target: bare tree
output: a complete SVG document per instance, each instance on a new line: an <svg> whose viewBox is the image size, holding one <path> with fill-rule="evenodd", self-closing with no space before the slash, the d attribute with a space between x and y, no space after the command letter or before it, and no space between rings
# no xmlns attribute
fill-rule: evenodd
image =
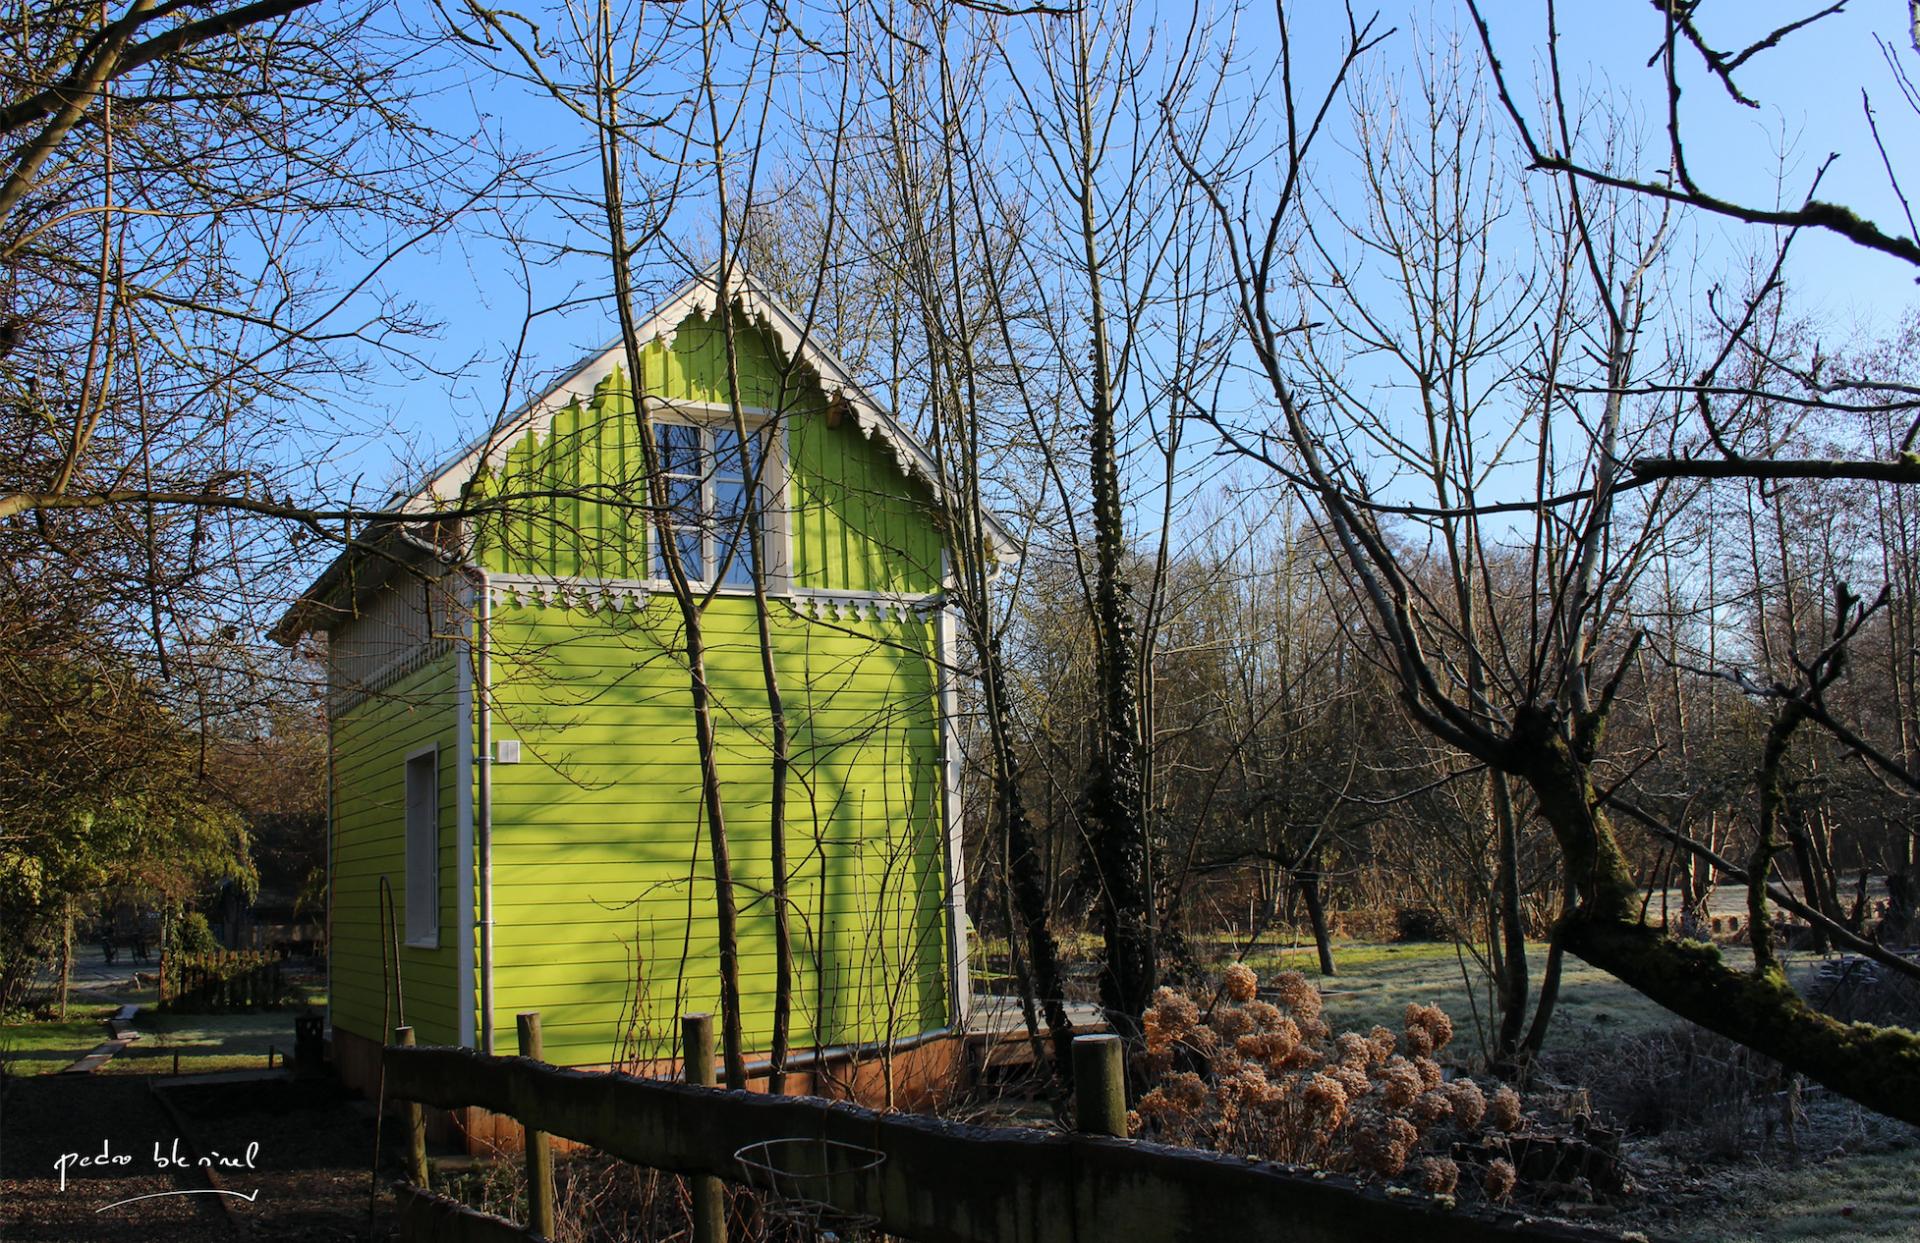
<svg viewBox="0 0 1920 1243"><path fill-rule="evenodd" d="M1199 167L1233 247L1243 333L1279 412L1273 429L1224 429L1234 442L1294 480L1321 506L1385 660L1394 668L1406 709L1421 726L1478 761L1525 784L1555 838L1574 901L1556 929L1559 943L1675 1012L1754 1048L1871 1107L1907 1119L1920 1118L1920 1096L1898 1068L1913 1057L1914 1035L1893 1029L1851 1028L1821 1014L1797 997L1778 971L1742 972L1708 948L1670 940L1640 920L1641 893L1611 819L1608 794L1597 777L1606 723L1638 642L1622 632L1619 604L1640 546L1622 525L1630 518L1644 525L1658 496L1623 514L1619 489L1636 434L1627 403L1660 248L1658 222L1635 215L1636 195L1607 190L1570 171L1557 180L1556 209L1572 222L1566 271L1581 287L1591 355L1602 373L1583 385L1600 396L1574 423L1577 360L1565 349L1545 349L1527 405L1539 462L1532 496L1493 504L1436 498L1404 504L1372 487L1340 423L1320 416L1298 366L1299 340L1312 334L1275 294L1284 232L1297 201L1297 174L1317 123L1298 112L1289 74L1277 105L1288 122L1279 191L1257 227L1236 215L1221 178ZM1462 640L1409 571L1406 553L1384 524L1391 513L1434 519L1462 512L1529 514L1537 527L1533 603L1502 645L1501 677L1478 696L1468 694ZM1371 27L1354 23L1340 65L1350 65L1372 42ZM1325 116L1331 94L1311 116ZM1291 54L1283 22L1282 55Z"/></svg>

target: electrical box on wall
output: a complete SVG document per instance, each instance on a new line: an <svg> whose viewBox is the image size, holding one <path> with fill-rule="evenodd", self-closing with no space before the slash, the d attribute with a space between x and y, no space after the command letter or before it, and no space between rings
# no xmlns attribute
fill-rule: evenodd
<svg viewBox="0 0 1920 1243"><path fill-rule="evenodd" d="M501 764L518 764L521 760L521 744L519 740L497 740L495 747L496 752L495 762Z"/></svg>

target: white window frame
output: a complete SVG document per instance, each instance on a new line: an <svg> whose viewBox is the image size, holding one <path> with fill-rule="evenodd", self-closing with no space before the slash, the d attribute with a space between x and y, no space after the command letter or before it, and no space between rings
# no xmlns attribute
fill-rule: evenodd
<svg viewBox="0 0 1920 1243"><path fill-rule="evenodd" d="M778 412L761 407L743 407L741 412L749 435L763 435L765 461L761 474L761 529L758 534L765 589L771 595L786 595L791 589L791 528L788 503L789 481L786 427ZM689 426L701 431L703 454L709 450L713 431L732 431L732 407L718 403L680 402L653 410L652 424ZM688 580L693 587L726 595L751 595L752 583L721 583L716 586L709 575L718 568L718 537L709 525L702 524L702 568L709 576ZM667 590L670 582L660 571L659 525L649 523L647 550L648 584L657 590ZM712 475L702 479L702 512L714 511Z"/></svg>
<svg viewBox="0 0 1920 1243"><path fill-rule="evenodd" d="M404 881L404 940L407 947L432 949L440 946L439 881L440 778L437 742L409 751L404 758L402 785L402 834ZM413 778L418 760L429 759L428 812L424 844L417 840L414 815Z"/></svg>

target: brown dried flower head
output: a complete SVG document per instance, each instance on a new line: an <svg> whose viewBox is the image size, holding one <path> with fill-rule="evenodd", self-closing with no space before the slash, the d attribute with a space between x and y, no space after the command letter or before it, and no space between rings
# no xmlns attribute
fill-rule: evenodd
<svg viewBox="0 0 1920 1243"><path fill-rule="evenodd" d="M1222 1039L1231 1042L1254 1029L1253 1019L1242 1007L1234 1005L1223 1005L1215 1008L1209 1018L1209 1025Z"/></svg>
<svg viewBox="0 0 1920 1243"><path fill-rule="evenodd" d="M1199 1009L1193 1001L1178 991L1164 987L1156 991L1152 1005L1144 1017L1144 1033L1147 1050L1151 1055L1169 1052L1173 1044L1187 1038L1199 1022Z"/></svg>
<svg viewBox="0 0 1920 1243"><path fill-rule="evenodd" d="M1412 1117L1423 1127L1430 1127L1450 1117L1453 1111L1451 1102L1447 1095L1441 1092L1428 1090L1415 1098L1409 1111Z"/></svg>
<svg viewBox="0 0 1920 1243"><path fill-rule="evenodd" d="M1492 1126L1502 1131L1511 1132L1518 1129L1522 1120L1522 1104L1518 1094L1511 1086L1502 1085L1493 1095L1488 1104L1487 1117Z"/></svg>
<svg viewBox="0 0 1920 1243"><path fill-rule="evenodd" d="M1346 1086L1332 1076L1324 1073L1313 1075L1307 1082L1301 1096L1317 1126L1323 1129L1330 1129L1338 1125L1345 1117L1350 1096Z"/></svg>
<svg viewBox="0 0 1920 1243"><path fill-rule="evenodd" d="M1390 1109L1398 1110L1407 1108L1426 1088L1417 1069L1406 1060L1396 1057L1378 1070L1375 1077L1381 1087L1385 1102Z"/></svg>
<svg viewBox="0 0 1920 1243"><path fill-rule="evenodd" d="M1451 1195L1456 1188L1459 1176L1459 1168L1452 1159L1437 1156L1423 1159L1420 1165L1420 1180L1423 1190L1435 1195Z"/></svg>
<svg viewBox="0 0 1920 1243"><path fill-rule="evenodd" d="M1497 1158L1489 1165L1483 1180L1483 1188L1488 1199L1497 1203L1506 1201L1512 1194L1517 1184L1517 1171L1511 1162L1503 1158Z"/></svg>
<svg viewBox="0 0 1920 1243"><path fill-rule="evenodd" d="M1449 1016L1437 1006L1414 1003L1407 1006L1404 1013L1404 1024L1410 1036L1417 1030L1424 1033L1431 1050L1443 1049L1453 1038L1453 1025Z"/></svg>
<svg viewBox="0 0 1920 1243"><path fill-rule="evenodd" d="M1289 971L1277 975L1272 983L1281 1005L1291 1012L1304 1029L1311 1023L1318 1020L1323 1006L1323 1001L1318 989L1299 972Z"/></svg>
<svg viewBox="0 0 1920 1243"><path fill-rule="evenodd" d="M1418 1130L1405 1118L1372 1115L1356 1124L1353 1145L1354 1156L1363 1167L1383 1175L1392 1176L1400 1173L1419 1140Z"/></svg>
<svg viewBox="0 0 1920 1243"><path fill-rule="evenodd" d="M1335 1061L1340 1065L1363 1070L1373 1062L1374 1047L1366 1038L1355 1032L1346 1032L1339 1035L1334 1042Z"/></svg>
<svg viewBox="0 0 1920 1243"><path fill-rule="evenodd" d="M1375 1025L1368 1034L1367 1038L1373 1047L1373 1062L1384 1063L1395 1052L1397 1045L1397 1035L1383 1025Z"/></svg>
<svg viewBox="0 0 1920 1243"><path fill-rule="evenodd" d="M1253 1000L1257 994L1258 980L1256 974L1243 963L1234 963L1225 970L1223 981L1226 994L1234 1002L1245 1002Z"/></svg>
<svg viewBox="0 0 1920 1243"><path fill-rule="evenodd" d="M1479 1086L1470 1079L1462 1078L1446 1084L1444 1088L1451 1102L1455 1119L1463 1126L1469 1129L1478 1127L1487 1110L1487 1101Z"/></svg>

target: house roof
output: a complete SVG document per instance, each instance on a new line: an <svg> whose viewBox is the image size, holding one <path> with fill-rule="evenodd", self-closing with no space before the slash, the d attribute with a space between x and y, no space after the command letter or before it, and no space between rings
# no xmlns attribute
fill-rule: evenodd
<svg viewBox="0 0 1920 1243"><path fill-rule="evenodd" d="M735 270L729 281L729 298L735 308L768 333L778 350L789 359L796 357L814 370L827 396L843 398L856 426L885 449L898 468L939 495L944 487L941 472L929 449L857 380L851 368L824 346L784 304L744 271ZM554 415L577 401L590 402L598 385L625 363L625 338L618 337L569 368L554 385L498 421L488 432L431 472L413 492L395 499L398 511L426 515L459 500L480 470L502 465L510 448L529 434L544 435ZM681 324L694 315L712 316L718 300L717 265L687 280L637 328L635 336L642 345L659 340L670 346ZM302 634L325 626L317 624L349 578L349 568L369 552L361 548L342 551L270 631L276 641L290 644ZM1017 559L1017 542L1008 528L991 512L982 512L985 536L1001 560ZM396 525L385 530L405 535Z"/></svg>

